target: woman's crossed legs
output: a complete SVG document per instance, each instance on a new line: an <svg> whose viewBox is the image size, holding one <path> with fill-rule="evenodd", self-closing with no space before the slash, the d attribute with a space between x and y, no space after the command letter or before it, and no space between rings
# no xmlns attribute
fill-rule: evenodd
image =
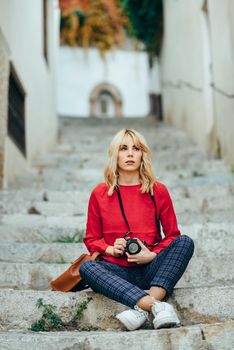
<svg viewBox="0 0 234 350"><path fill-rule="evenodd" d="M193 254L194 246L192 239L187 236L183 235L177 237L170 245L161 252L147 265L141 265L130 268L121 266L104 261L88 261L82 264L80 271L81 276L94 291L102 294L109 298L128 306L132 308L137 304L142 310L150 311L152 306L152 297L159 301L164 299L165 295L171 295L176 284L183 274ZM148 293L144 290L149 290Z"/></svg>

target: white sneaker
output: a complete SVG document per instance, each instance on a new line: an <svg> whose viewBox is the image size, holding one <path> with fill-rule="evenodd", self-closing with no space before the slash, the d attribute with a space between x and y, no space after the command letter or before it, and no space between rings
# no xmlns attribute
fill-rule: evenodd
<svg viewBox="0 0 234 350"><path fill-rule="evenodd" d="M164 302L155 302L152 307L152 312L154 316L153 324L155 329L164 328L175 327L180 325L180 321L172 305L168 303Z"/></svg>
<svg viewBox="0 0 234 350"><path fill-rule="evenodd" d="M143 310L136 305L135 305L134 309L126 310L116 315L116 317L127 329L131 331L140 328L145 322L148 318L148 312Z"/></svg>

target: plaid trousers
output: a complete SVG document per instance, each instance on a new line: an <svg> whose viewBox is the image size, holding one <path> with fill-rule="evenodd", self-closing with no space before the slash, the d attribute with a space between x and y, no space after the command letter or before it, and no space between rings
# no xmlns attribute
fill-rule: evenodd
<svg viewBox="0 0 234 350"><path fill-rule="evenodd" d="M168 296L172 294L174 287L184 272L194 252L194 244L192 239L184 234L176 238L173 242L156 256L150 263L129 268L129 267L120 266L103 260L99 261L87 261L82 264L80 268L80 275L85 281L95 292L103 294L107 297L132 308L135 306L137 301L148 294L145 290L149 290L151 286L157 286L166 289Z"/></svg>

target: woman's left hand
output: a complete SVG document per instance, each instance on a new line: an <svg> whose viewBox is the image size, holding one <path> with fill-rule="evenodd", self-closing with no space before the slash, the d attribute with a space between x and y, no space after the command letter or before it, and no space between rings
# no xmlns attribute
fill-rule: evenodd
<svg viewBox="0 0 234 350"><path fill-rule="evenodd" d="M138 242L141 247L141 251L139 253L132 255L131 255L128 253L126 253L126 254L128 258L128 262L134 262L138 264L146 264L152 261L157 255L156 253L152 252L138 239Z"/></svg>

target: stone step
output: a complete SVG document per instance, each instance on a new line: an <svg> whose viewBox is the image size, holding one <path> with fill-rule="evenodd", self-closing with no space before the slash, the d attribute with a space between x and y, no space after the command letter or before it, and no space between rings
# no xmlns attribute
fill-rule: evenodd
<svg viewBox="0 0 234 350"><path fill-rule="evenodd" d="M32 212L34 208L38 213L37 214L54 216L54 213L59 213L59 215L65 211L67 215L77 215L84 214L87 210L89 195L90 194L88 190L84 191L79 190L73 191L31 191L23 190L21 191L6 191L0 192L0 214L26 214Z"/></svg>
<svg viewBox="0 0 234 350"><path fill-rule="evenodd" d="M76 293L64 293L48 291L34 291L30 290L20 291L9 289L0 289L0 302L1 306L0 310L1 330L20 329L25 330L31 327L32 323L40 319L42 315L42 309L36 306L38 299L42 299L44 304L50 304L56 306L58 314L64 322L70 322L79 307L81 307L81 303L87 302L87 309L84 310L81 320L83 325L89 327L97 327L101 330L114 329L121 329L123 328L114 316L127 308L123 305L113 301L99 294L89 291L84 291ZM233 319L234 315L233 303L234 293L234 286L222 287L206 287L194 288L176 289L169 300L176 308L181 319L182 325L189 325L201 323L213 323Z"/></svg>
<svg viewBox="0 0 234 350"><path fill-rule="evenodd" d="M71 262L78 256L87 251L85 245L82 243L52 243L48 242L34 243L29 242L27 243L23 243L11 241L2 241L0 243L0 262L39 263L37 262L50 263L54 263ZM233 236L232 232L228 233L225 227L225 235L222 226L218 230L212 225L210 223L208 229L198 224L192 231L192 228L187 226L182 227L182 231L193 237L195 244L195 249L194 256L201 257L222 257L223 255L232 254L232 246Z"/></svg>
<svg viewBox="0 0 234 350"><path fill-rule="evenodd" d="M11 190L4 190L0 192L0 203L9 206L14 202L18 202L19 206L24 204L25 202L40 201L47 201L55 203L62 203L68 201L75 204L80 202L89 198L89 192L86 188L81 188L74 191L48 191L44 190L36 191L31 189ZM192 182L188 185L181 185L176 184L168 187L170 192L173 199L179 200L185 198L197 198L195 199L203 198L214 198L222 196L234 195L234 178L232 183L212 184L206 183L202 184L192 183Z"/></svg>
<svg viewBox="0 0 234 350"><path fill-rule="evenodd" d="M166 154L157 152L153 158L153 166L161 172L170 171L174 171L179 172L183 169L189 171L190 176L208 176L220 174L220 176L227 174L229 170L228 166L223 162L219 164L216 159L209 162L197 157L196 150L192 154L186 150L178 150L176 156L173 150L169 150ZM103 169L107 160L105 156L105 151L108 147L106 141L104 145L99 145L98 150L95 145L93 150L90 146L81 150L87 154L86 158L78 154L67 156L65 157L63 154L53 155L50 158L44 159L33 166L38 170L35 174L36 175L44 176L51 171L59 170L65 173L76 171L79 172L84 169L95 168ZM95 153L95 158L90 155Z"/></svg>
<svg viewBox="0 0 234 350"><path fill-rule="evenodd" d="M26 209L16 211L21 214L13 214L15 211L15 209L10 209L9 214L0 216L0 232L4 231L8 232L9 228L8 225L12 227L16 221L20 223L20 231L22 226L22 222L25 221L27 227L32 223L32 228L34 231L34 223L42 225L47 220L48 222L57 221L63 221L62 219L64 218L66 223L69 222L71 223L66 227L71 229L72 221L73 222L78 222L78 226L72 227L72 230L76 230L77 227L80 229L81 223L83 230L85 226L86 216L79 215L70 217L66 216L57 219L56 217L50 218L49 217L45 219L42 215L26 215ZM211 222L219 224L221 222L228 222L234 224L233 208L228 209L224 210L222 208L217 210L211 211L205 209L206 206L204 206L204 212L192 211L177 212L177 220L179 224L184 225L188 224L192 225L198 223L203 224ZM63 233L68 231L64 226L59 224L57 228ZM29 205L29 209L33 207ZM1 238L1 232L0 234L0 240Z"/></svg>
<svg viewBox="0 0 234 350"><path fill-rule="evenodd" d="M18 213L26 214L27 213L35 213L39 215L48 216L74 216L85 215L87 211L88 205L88 198L82 198L74 203L64 196L64 201L60 202L36 201L31 201L30 203L26 203L24 208L20 203L20 208L14 204L14 207L6 205L1 205L0 212L7 214L10 212L11 214ZM205 196L198 198L177 198L173 200L175 211L178 214L186 212L208 212L213 211L233 209L234 207L234 196L228 195L225 197L225 201L221 202L219 197L211 197Z"/></svg>
<svg viewBox="0 0 234 350"><path fill-rule="evenodd" d="M60 190L64 191L69 190L85 189L86 187L91 189L96 186L96 184L103 181L103 175L104 163L102 167L100 162L96 163L97 164L92 163L88 166L78 169L73 169L65 163L58 167L52 168L46 168L42 171L36 170L32 173L28 172L19 177L11 187L13 189L17 189L19 188L24 189L29 188L37 190L53 190L55 191ZM154 163L154 168L158 169L156 173L160 180L168 186L171 184L181 186L192 183L201 185L204 184L233 184L234 180L234 175L231 173L209 172L205 173L200 176L201 170L198 171L194 168L176 165L171 164L168 170L168 166L161 166L160 164Z"/></svg>
<svg viewBox="0 0 234 350"><path fill-rule="evenodd" d="M61 196L57 195L58 202L50 201L36 201L24 202L24 204L17 202L4 203L0 204L0 213L8 215L23 214L21 215L30 214L36 214L46 216L82 216L86 215L87 210L88 206L88 195L86 194L82 199L74 201L70 200L66 197L66 192L63 196L61 192ZM201 196L198 198L178 198L178 195L174 200L172 195L172 197L175 210L176 214L178 215L190 212L194 212L209 213L214 211L225 210L229 210L234 208L234 196L227 195L224 202L220 203L220 197L211 197ZM61 199L64 198L64 201Z"/></svg>
<svg viewBox="0 0 234 350"><path fill-rule="evenodd" d="M234 347L234 321L225 322L212 324L202 324L171 329L151 330L140 330L129 332L98 331L82 332L77 332L71 331L38 333L17 331L5 332L0 332L0 341L2 350L31 350L32 346L37 350L43 350L47 349L54 350L73 350L77 349L90 350L120 350L118 348L134 350L147 350L151 349L160 350L206 350L210 349L215 350L232 350Z"/></svg>
<svg viewBox="0 0 234 350"><path fill-rule="evenodd" d="M191 226L197 223L200 224L205 224L214 223L218 225L221 223L229 223L233 226L234 222L233 208L229 208L231 209L210 211L198 212L193 212L189 211L181 213L177 213L177 220L178 222L181 226L186 225L191 225Z"/></svg>
<svg viewBox="0 0 234 350"><path fill-rule="evenodd" d="M0 241L7 242L30 242L34 243L57 242L81 242L85 231L86 220L82 217L63 217L45 218L41 216L33 215L29 216L15 216L13 221L12 216L5 216L2 220L3 225L0 225ZM231 254L233 249L234 224L228 223L208 223L204 224L193 224L185 226L179 225L181 233L189 236L195 240L197 255L200 256L208 254L210 256L215 255Z"/></svg>
<svg viewBox="0 0 234 350"><path fill-rule="evenodd" d="M33 263L39 263L39 262L51 264L67 262L68 263L72 262L77 257L83 253L88 251L83 243L24 243L6 242L0 241L0 262Z"/></svg>
<svg viewBox="0 0 234 350"><path fill-rule="evenodd" d="M0 240L22 242L51 242L58 241L62 238L70 237L76 235L83 237L83 232L86 226L86 217L82 216L64 217L45 217L41 215L5 215L0 218Z"/></svg>
<svg viewBox="0 0 234 350"><path fill-rule="evenodd" d="M0 262L0 288L29 289L42 290L46 290L50 289L50 281L64 272L70 265L65 263L64 262L63 258L55 264L35 263L34 264L24 263L12 263ZM226 255L219 257L193 257L186 271L176 286L180 288L185 288L209 286L225 286L234 284L234 269L230 269L230 266L234 266L234 259L233 255Z"/></svg>

